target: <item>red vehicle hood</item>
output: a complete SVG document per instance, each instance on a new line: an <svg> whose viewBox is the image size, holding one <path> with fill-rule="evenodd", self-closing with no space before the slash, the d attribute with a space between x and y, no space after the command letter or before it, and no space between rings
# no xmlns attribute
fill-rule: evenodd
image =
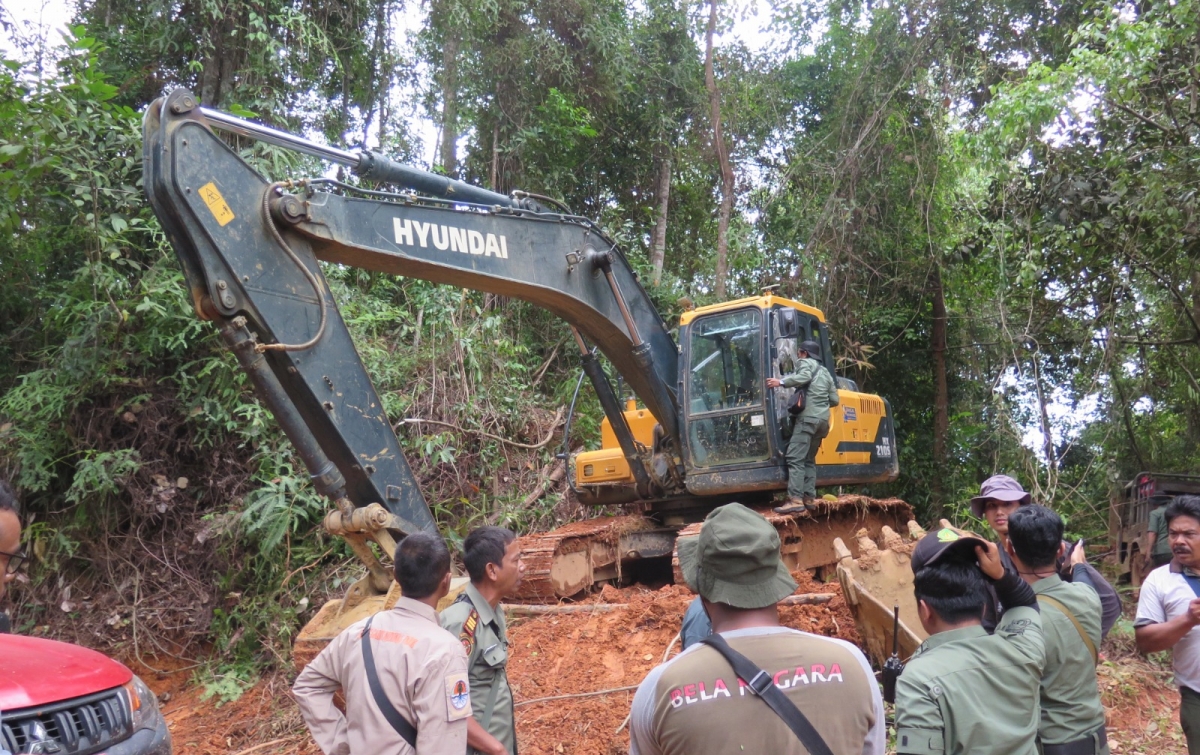
<svg viewBox="0 0 1200 755"><path fill-rule="evenodd" d="M8 711L66 700L123 685L131 680L133 674L127 667L95 651L75 645L44 639L0 633L0 710Z"/></svg>

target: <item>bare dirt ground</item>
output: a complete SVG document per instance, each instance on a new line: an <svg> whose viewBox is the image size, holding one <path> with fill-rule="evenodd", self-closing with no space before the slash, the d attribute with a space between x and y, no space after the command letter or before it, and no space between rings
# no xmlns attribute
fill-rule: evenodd
<svg viewBox="0 0 1200 755"><path fill-rule="evenodd" d="M627 718L634 688L651 668L680 649L675 639L683 612L693 596L682 586L667 586L655 591L639 586L618 590L610 588L583 603L619 603L628 606L620 609L511 619L510 677L517 702L517 727L523 755L611 755L628 752ZM183 755L318 754L287 694L290 677L283 672L261 680L235 702L221 705L214 699L204 700L189 668L158 666L163 674L144 667L137 670L164 699L162 707L172 730L176 752ZM1187 752L1177 723L1178 695L1160 659L1150 662L1135 655L1127 627L1116 629L1106 644L1099 673L1102 696L1108 710L1110 743L1113 754L1142 753L1169 755ZM836 583L820 584L801 573L800 592L832 592L836 597L826 605L783 607L782 622L791 627L857 641L852 618Z"/></svg>

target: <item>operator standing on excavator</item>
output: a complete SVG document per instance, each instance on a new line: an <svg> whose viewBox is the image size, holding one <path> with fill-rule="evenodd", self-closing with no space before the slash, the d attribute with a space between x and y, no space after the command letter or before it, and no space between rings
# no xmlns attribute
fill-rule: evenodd
<svg viewBox="0 0 1200 755"><path fill-rule="evenodd" d="M776 513L795 514L806 512L816 496L816 457L823 439L828 435L830 427L830 407L837 406L840 402L835 379L820 361L820 345L813 340L801 342L798 349L799 365L795 372L782 378L769 378L764 382L767 388L789 387L801 389L804 393L803 407L795 418L795 425L787 448L788 476L788 499L786 504L775 509Z"/></svg>
<svg viewBox="0 0 1200 755"><path fill-rule="evenodd" d="M520 583L524 568L520 560L520 547L512 530L486 525L471 532L463 543L463 559L470 581L457 600L440 614L442 626L459 639L468 656L470 688L474 714L468 722L467 755L517 755L512 691L507 678L508 642L504 614L500 607L501 600L514 593Z"/></svg>

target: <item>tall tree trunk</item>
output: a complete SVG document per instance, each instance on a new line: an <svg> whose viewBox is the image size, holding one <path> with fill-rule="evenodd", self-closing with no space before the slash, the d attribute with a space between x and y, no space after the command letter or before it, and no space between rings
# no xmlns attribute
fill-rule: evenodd
<svg viewBox="0 0 1200 755"><path fill-rule="evenodd" d="M948 454L949 400L946 358L948 319L945 304L944 290L940 267L935 265L932 280L932 306L933 314L931 344L933 356L934 383L935 387L933 429L933 450L934 472L932 483L933 510L930 515L937 519L944 510L945 498L944 480L950 469Z"/></svg>
<svg viewBox="0 0 1200 755"><path fill-rule="evenodd" d="M1195 444L1200 442L1200 406L1193 402L1189 402L1186 412L1187 424L1187 438L1190 443ZM1194 262L1190 275L1191 295L1191 314L1193 321L1200 323L1200 269L1196 269ZM1190 356L1195 350L1189 346L1182 355L1177 355L1176 358L1182 367L1184 362L1192 363Z"/></svg>
<svg viewBox="0 0 1200 755"><path fill-rule="evenodd" d="M492 138L492 153L490 177L490 187L492 191L499 191L498 184L499 150L498 142L499 138L499 122L494 123Z"/></svg>
<svg viewBox="0 0 1200 755"><path fill-rule="evenodd" d="M457 59L460 42L459 33L452 29L453 25L447 17L446 29L447 35L443 50L443 114L441 152L441 164L447 175L455 175L457 170L456 151L458 134L457 121Z"/></svg>
<svg viewBox="0 0 1200 755"><path fill-rule="evenodd" d="M713 144L722 176L722 191L719 209L716 268L714 292L719 300L726 296L726 282L728 267L728 230L733 203L734 175L722 130L720 96L715 82L713 41L716 25L718 0L709 0L709 16L706 34L705 69L705 81L709 96L713 135Z"/></svg>
<svg viewBox="0 0 1200 755"><path fill-rule="evenodd" d="M672 160L669 149L665 149L661 160L658 187L658 195L659 206L653 236L651 259L653 270L653 285L660 285L664 261L671 178Z"/></svg>
<svg viewBox="0 0 1200 755"><path fill-rule="evenodd" d="M1036 392L1039 407L1041 428L1043 436L1043 451L1046 459L1049 487L1053 488L1056 479L1057 461L1048 413L1047 404L1041 372L1039 359L1040 351L1035 351L1032 356L1032 361Z"/></svg>
<svg viewBox="0 0 1200 755"><path fill-rule="evenodd" d="M238 36L238 30L245 28L246 7L236 4L230 4L222 18L215 20L208 31L211 41L205 52L200 75L200 98L203 105L212 108L220 108L225 102L225 97L233 90L235 78L243 79L248 75L242 71L246 66L247 51L243 37Z"/></svg>
<svg viewBox="0 0 1200 755"><path fill-rule="evenodd" d="M379 142L382 149L385 141L387 129L388 105L392 68L388 53L388 36L389 28L387 11L389 0L376 0L375 13L375 31L371 57L371 64L373 75L374 96L368 99L371 109L377 113ZM363 144L366 144L370 123L370 112L364 122Z"/></svg>

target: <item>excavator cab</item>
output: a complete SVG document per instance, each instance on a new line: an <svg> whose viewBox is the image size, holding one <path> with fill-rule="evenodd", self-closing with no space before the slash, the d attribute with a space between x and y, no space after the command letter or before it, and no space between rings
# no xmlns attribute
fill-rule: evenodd
<svg viewBox="0 0 1200 755"><path fill-rule="evenodd" d="M809 339L822 345L820 359L833 375L837 375L823 312L805 304L768 293L684 312L679 323L680 362L677 390L682 411L681 456L687 495L713 500L724 496L745 502L769 498L787 486L786 450L792 424L787 409L792 389L767 389L764 380L789 374L797 368L799 344ZM880 397L859 392L852 381L838 377L840 404L831 411L831 429L818 455L818 485L882 483L894 480L899 473L889 404ZM602 448L575 456L575 483L584 495L611 502L615 489L629 489L635 481L608 419L602 423ZM655 447L655 417L632 402L626 406L625 419L637 443L649 451Z"/></svg>

